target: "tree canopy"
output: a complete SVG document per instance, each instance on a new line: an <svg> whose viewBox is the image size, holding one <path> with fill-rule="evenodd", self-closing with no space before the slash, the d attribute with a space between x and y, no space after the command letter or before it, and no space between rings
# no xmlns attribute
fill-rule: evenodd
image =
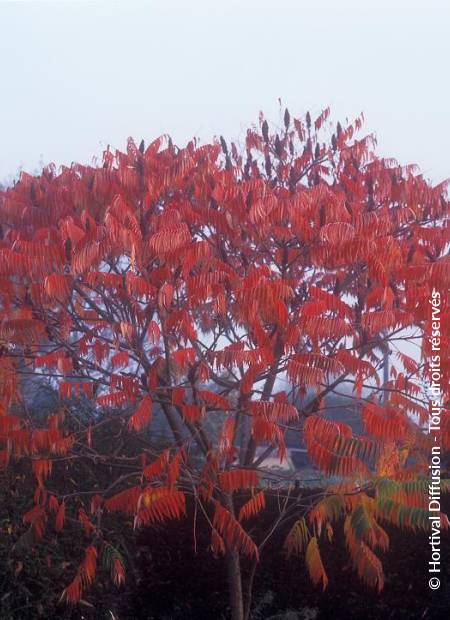
<svg viewBox="0 0 450 620"><path fill-rule="evenodd" d="M76 573L68 576L62 598L75 604L95 578L99 555L107 555L113 581L119 586L125 578L125 562L108 544L109 519L117 512L137 528L184 517L189 496L210 525L212 553L226 555L232 589L231 604L233 619L245 616L239 558L247 557L256 563L267 539L253 540L248 524L265 508L267 489L264 464L270 455L286 460L286 431L298 432L314 464L330 479L316 503L305 512L292 493L295 474L276 473L281 506L272 527L291 518L293 525L286 541L287 554L303 554L313 582L325 588L328 580L320 549L341 526L355 570L366 583L380 590L383 586L383 569L377 553L390 545L383 524L428 530L427 481L431 439L426 430L430 413L423 385L430 382L433 332L429 299L439 297L442 350L449 342L450 229L447 184L430 185L416 169L376 155L374 136L359 137L363 118L345 126L330 124L328 108L313 121L309 113L297 120L286 109L281 127L274 128L261 116L258 125L247 130L245 145L228 144L223 137L203 146L193 140L184 148L175 147L168 135L138 146L130 138L125 152L106 150L99 165L48 166L37 176L21 173L18 183L0 193L0 383L0 459L3 467L22 459L36 480L36 491L23 518L37 544L50 528L62 532L70 516L85 534L85 550ZM20 377L29 374L48 377L59 390L61 406L44 421L19 413ZM106 488L84 487L82 481L65 493L52 487L52 468L64 464L69 472L85 459L99 459L110 466L111 478ZM365 432L357 436L346 422L326 418L326 396L341 390L350 395ZM450 447L449 357L441 356L442 389L441 440L444 451ZM156 454L151 448L152 424L156 407L170 429L170 444ZM125 446L133 445L133 454L95 443L95 435L109 424L120 422L115 432ZM67 403L76 398L94 403L95 415L68 424ZM126 462L128 470L114 474Z"/></svg>

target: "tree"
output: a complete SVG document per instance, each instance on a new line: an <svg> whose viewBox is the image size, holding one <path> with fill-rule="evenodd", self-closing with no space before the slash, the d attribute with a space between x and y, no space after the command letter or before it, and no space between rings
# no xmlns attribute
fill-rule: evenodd
<svg viewBox="0 0 450 620"><path fill-rule="evenodd" d="M37 177L22 173L18 183L1 194L2 241L0 246L1 308L1 460L4 466L19 459L29 464L37 483L32 506L23 517L36 541L43 538L47 528L63 529L68 515L77 520L86 537L85 555L61 598L75 604L95 578L99 555L105 556L117 585L125 579L124 562L107 541L113 513L132 516L136 528L183 517L188 497L210 526L212 553L224 555L228 569L231 617L240 620L249 616L252 581L258 558L272 532L283 523L293 522L286 543L287 554L303 554L313 582L326 588L327 576L320 549L337 532L346 539L349 554L359 577L380 591L383 586L383 568L376 553L390 544L383 523L428 531L428 461L432 443L426 431L429 413L422 382L429 382L433 368L433 320L440 318L440 346L448 345L450 261L447 251L450 235L446 183L432 187L415 169L375 155L373 136L358 138L362 117L346 127L330 125L328 108L316 118L292 119L286 109L283 129L272 130L264 118L247 132L244 151L222 139L200 147L195 140L180 150L165 136L138 148L130 138L126 153L106 150L100 166L47 167ZM263 540L253 540L248 526L266 506L265 461L270 455L286 458L285 433L293 428L302 436L312 461L331 479L310 508L302 508L291 477L270 473L279 479L280 510ZM42 425L14 411L20 374L37 373L51 378L59 387L62 407ZM52 488L51 468L61 463L75 470L84 458L110 465L110 482L105 488L76 486L63 495ZM325 417L325 396L349 387L366 432L355 437L349 424ZM142 440L130 457L106 444L94 450L92 443L99 429L118 421L122 446L135 434ZM442 449L450 448L449 360L440 355ZM155 407L162 412L171 433L171 444L155 456L148 447ZM69 425L64 413L67 399L82 396L95 402L97 413ZM242 584L241 560L253 563L248 583ZM430 314L430 300L435 298L439 316ZM128 473L113 474L126 461ZM414 342L420 352L420 360L411 353ZM303 408L293 405L307 394Z"/></svg>

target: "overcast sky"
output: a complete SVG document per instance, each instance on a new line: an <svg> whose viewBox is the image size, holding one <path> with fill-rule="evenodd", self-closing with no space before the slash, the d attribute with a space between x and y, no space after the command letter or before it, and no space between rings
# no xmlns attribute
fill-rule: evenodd
<svg viewBox="0 0 450 620"><path fill-rule="evenodd" d="M450 47L450 2L369 2L245 1L195 1L99 2L59 0L55 2L0 2L0 57L2 86L0 96L0 182L15 174L19 166L31 172L43 161L68 164L72 161L90 162L108 144L123 149L128 135L148 141L163 133L170 133L179 146L196 135L204 142L221 133L230 139L243 139L246 126L256 121L260 109L274 122L279 121L279 97L295 116L331 105L334 120L351 118L364 110L367 131L376 131L380 154L398 158L401 163L417 163L427 177L437 182L450 176L450 98L449 75Z"/></svg>

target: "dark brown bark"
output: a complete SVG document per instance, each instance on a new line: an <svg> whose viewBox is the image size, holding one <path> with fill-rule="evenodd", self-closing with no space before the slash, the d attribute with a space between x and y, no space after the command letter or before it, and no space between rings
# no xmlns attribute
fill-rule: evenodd
<svg viewBox="0 0 450 620"><path fill-rule="evenodd" d="M227 575L229 595L230 609L231 614L230 616L231 620L244 620L244 605L243 596L242 577L240 560L240 556L238 550L234 548L227 548L225 558L227 569ZM233 496L231 492L223 496L225 506L233 515L235 514Z"/></svg>
<svg viewBox="0 0 450 620"><path fill-rule="evenodd" d="M245 590L244 618L244 620L249 620L252 601L253 587L254 579L256 571L257 565L257 561L254 559L251 569L247 582Z"/></svg>
<svg viewBox="0 0 450 620"><path fill-rule="evenodd" d="M244 620L244 611L242 587L242 577L238 550L232 549L227 551L226 556L228 583L231 616L231 620Z"/></svg>

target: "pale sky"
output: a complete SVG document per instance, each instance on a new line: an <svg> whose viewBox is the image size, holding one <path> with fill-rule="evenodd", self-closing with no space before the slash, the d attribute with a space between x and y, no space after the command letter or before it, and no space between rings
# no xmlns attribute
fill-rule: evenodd
<svg viewBox="0 0 450 620"><path fill-rule="evenodd" d="M376 131L380 154L398 158L401 163L418 163L425 176L437 182L450 176L450 65L450 2L391 1L327 2L247 0L201 1L93 2L84 0L59 2L0 2L0 59L2 87L0 95L0 182L15 174L19 167L32 172L41 161L68 164L72 161L90 162L108 145L124 149L128 135L149 141L163 133L169 133L180 147L195 135L204 142L221 133L228 139L242 140L247 126L257 120L260 109L274 122L279 122L279 97L294 116L331 106L335 121L365 113L367 131Z"/></svg>

